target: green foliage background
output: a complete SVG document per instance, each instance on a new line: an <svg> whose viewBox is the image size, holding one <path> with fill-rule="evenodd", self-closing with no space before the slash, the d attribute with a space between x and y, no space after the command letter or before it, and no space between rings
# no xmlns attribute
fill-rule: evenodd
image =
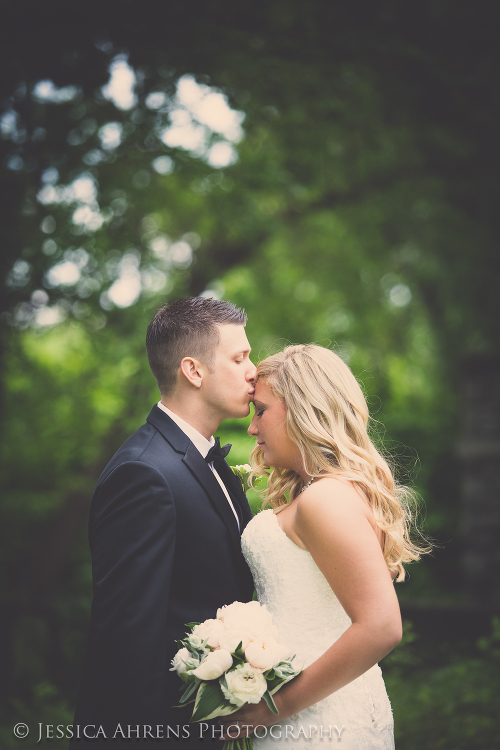
<svg viewBox="0 0 500 750"><path fill-rule="evenodd" d="M71 724L90 610L91 579L85 521L94 484L113 452L144 420L158 395L145 358L144 335L149 320L163 303L188 294L215 294L246 308L255 361L288 343L314 341L340 352L361 382L373 415L373 440L393 456L401 480L413 483L422 497L425 529L436 541L435 554L410 569L409 581L397 589L403 603L464 603L460 530L460 466L456 449L461 422L460 371L464 358L498 354L498 56L494 35L494 3L424 2L410 9L394 2L331 4L291 2L214 3L192 16L190 4L87 3L87 13L56 0L23 16L26 3L6 3L14 21L12 35L3 30L4 113L15 113L15 127L2 130L3 294L1 311L3 388L1 572L2 644L2 747L19 747L11 732L14 722ZM414 634L409 624L406 640L383 664L396 721L398 748L491 748L500 741L494 706L498 690L498 628L478 636ZM231 108L245 114L235 162L221 169L211 165L205 153L222 135L210 130L204 153L166 146L160 135L169 125L179 79L186 75L224 95ZM42 201L42 185L67 186L84 173L94 182L102 226L90 230L74 222L75 200ZM122 110L101 94L115 59L127 59L136 76L134 105ZM115 305L105 296L128 262L142 275L142 294L126 308ZM253 443L242 421L223 424L220 439L233 443L232 463L246 463ZM49 78L57 87L76 86L74 97L57 103L35 97L35 84ZM80 279L70 284L50 283L50 268L67 261L80 263ZM154 248L157 240L188 243L192 254L186 263ZM104 149L100 128L111 121L121 126L121 143ZM39 322L39 308L56 310L61 322L47 326ZM171 170L162 175L152 165L159 155L171 158ZM48 4L67 32L62 39L49 20ZM163 92L166 106L150 107L148 95ZM260 501L254 492L249 497L256 510ZM23 746L36 746L33 735Z"/></svg>

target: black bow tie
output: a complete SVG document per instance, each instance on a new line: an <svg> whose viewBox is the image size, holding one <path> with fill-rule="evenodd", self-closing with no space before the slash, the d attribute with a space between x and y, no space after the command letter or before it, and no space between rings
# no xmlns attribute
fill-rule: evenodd
<svg viewBox="0 0 500 750"><path fill-rule="evenodd" d="M215 437L215 443L210 449L205 459L209 463L213 462L218 463L222 461L228 454L232 446L231 444L227 444L221 447L219 437Z"/></svg>

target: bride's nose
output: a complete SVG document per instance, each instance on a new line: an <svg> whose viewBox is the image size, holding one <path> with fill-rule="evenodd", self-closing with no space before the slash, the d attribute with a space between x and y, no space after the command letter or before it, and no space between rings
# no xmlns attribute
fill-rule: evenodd
<svg viewBox="0 0 500 750"><path fill-rule="evenodd" d="M247 431L250 436L257 436L258 434L258 429L256 423L256 416L254 415L250 424Z"/></svg>

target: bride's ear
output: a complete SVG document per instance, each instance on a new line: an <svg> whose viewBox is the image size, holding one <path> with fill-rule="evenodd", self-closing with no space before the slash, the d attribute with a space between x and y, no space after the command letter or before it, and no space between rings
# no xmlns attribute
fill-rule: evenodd
<svg viewBox="0 0 500 750"><path fill-rule="evenodd" d="M203 377L203 364L197 359L189 357L186 357L181 360L180 369L181 376L184 376L190 384L197 388L201 388Z"/></svg>

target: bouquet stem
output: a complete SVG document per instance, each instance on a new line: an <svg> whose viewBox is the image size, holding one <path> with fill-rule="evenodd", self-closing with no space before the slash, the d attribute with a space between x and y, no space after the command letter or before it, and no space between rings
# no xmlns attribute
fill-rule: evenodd
<svg viewBox="0 0 500 750"><path fill-rule="evenodd" d="M244 736L233 740L226 740L223 745L223 750L252 750L253 746L252 738Z"/></svg>

